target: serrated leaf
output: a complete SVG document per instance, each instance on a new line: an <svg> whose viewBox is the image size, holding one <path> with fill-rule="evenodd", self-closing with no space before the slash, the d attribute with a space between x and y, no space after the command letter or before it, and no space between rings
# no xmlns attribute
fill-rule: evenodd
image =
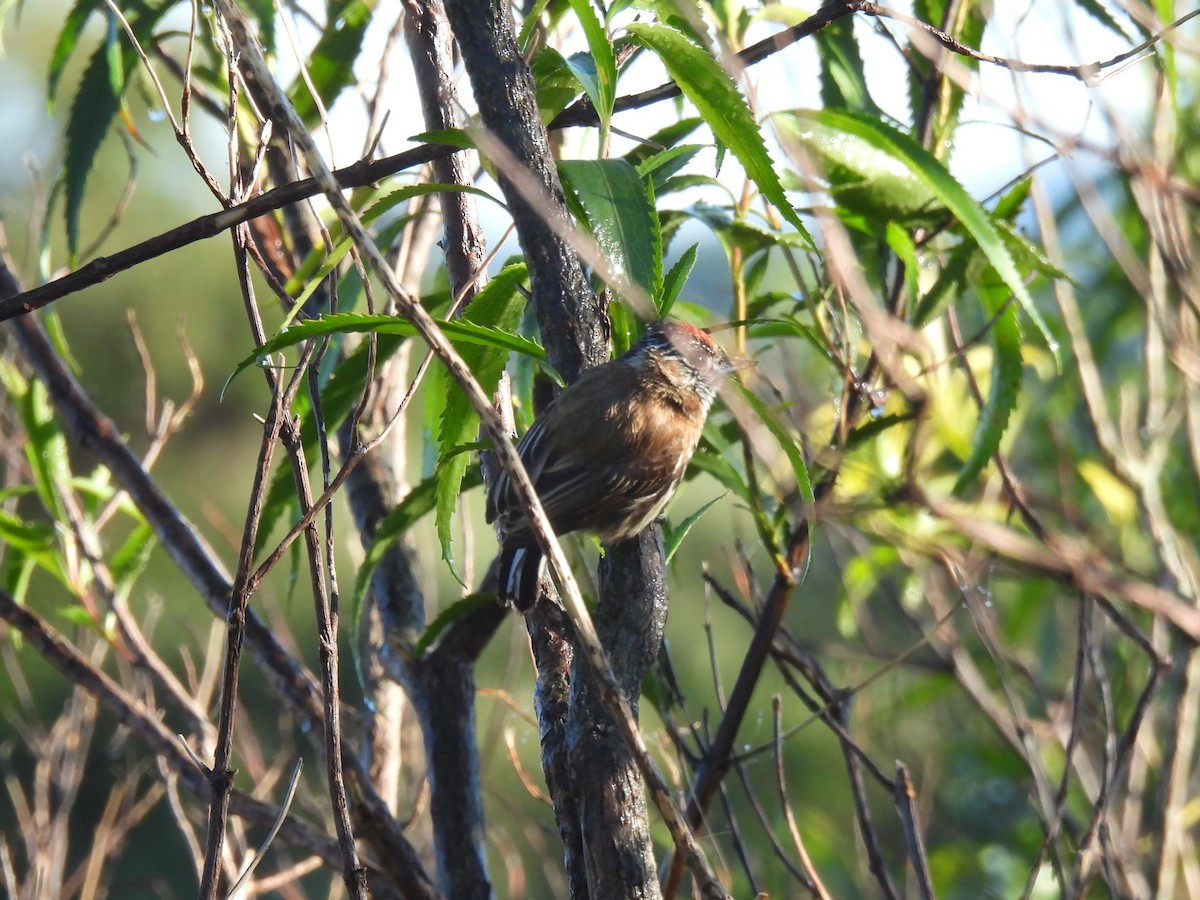
<svg viewBox="0 0 1200 900"><path fill-rule="evenodd" d="M658 314L660 318L667 317L679 296L697 260L699 244L693 244L684 252L664 277L662 289L657 299Z"/></svg>
<svg viewBox="0 0 1200 900"><path fill-rule="evenodd" d="M326 253L324 247L316 248L304 261L286 287L291 293L300 282L306 285L296 296L291 308L281 324L281 329L289 326L325 278L335 270L353 246L353 239L344 235L344 231L339 224L331 230L331 237L334 242L334 248ZM402 203L419 196L449 192L473 194L493 201L504 207L503 203L481 189L468 185L433 183L423 183L403 186L383 193L366 207L361 216L362 225L370 225Z"/></svg>
<svg viewBox="0 0 1200 900"><path fill-rule="evenodd" d="M654 154L637 163L637 170L641 176L651 178L656 193L664 185L701 151L706 148L702 145L688 144L673 147Z"/></svg>
<svg viewBox="0 0 1200 900"><path fill-rule="evenodd" d="M783 139L794 141L811 150L820 162L832 196L839 205L870 220L929 221L945 216L945 208L927 182L888 150L867 139L826 123L820 111L796 110L774 114L772 120Z"/></svg>
<svg viewBox="0 0 1200 900"><path fill-rule="evenodd" d="M437 480L435 475L423 480L406 495L380 523L356 575L351 610L357 634L361 623L361 612L375 572L392 547L424 517L435 509ZM463 492L479 486L483 482L477 470L469 472L462 485Z"/></svg>
<svg viewBox="0 0 1200 900"><path fill-rule="evenodd" d="M1023 373L1020 326L1014 305L1008 302L1002 287L997 283L993 289L980 289L985 296L985 310L994 316L989 333L993 349L992 373L988 396L980 415L970 451L960 470L953 488L953 493L960 496L976 479L991 458L997 453L1011 415L1018 401Z"/></svg>
<svg viewBox="0 0 1200 900"><path fill-rule="evenodd" d="M914 119L920 118L927 126L927 145L936 157L944 161L949 161L965 95L960 79L942 77L937 71L937 63L917 53L911 60L908 76L908 96L910 113ZM913 11L919 19L944 29L968 47L979 47L991 13L978 4L954 4L916 0ZM961 60L964 71L978 71L979 65L977 60L965 55Z"/></svg>
<svg viewBox="0 0 1200 900"><path fill-rule="evenodd" d="M354 64L361 50L363 37L370 23L375 4L372 0L352 0L340 10L334 12L312 52L306 65L307 79L298 76L287 92L296 111L306 126L315 127L319 122L320 112L311 93L315 90L326 111L330 109L342 91L355 82Z"/></svg>
<svg viewBox="0 0 1200 900"><path fill-rule="evenodd" d="M993 217L998 220L1009 221L1015 218L1029 196L1032 189L1033 179L1031 175L1027 175L1016 182L999 198L993 211Z"/></svg>
<svg viewBox="0 0 1200 900"><path fill-rule="evenodd" d="M919 328L941 315L955 300L967 275L971 261L978 249L973 243L965 243L954 249L946 263L941 266L936 281L920 299L913 313L912 320L914 325Z"/></svg>
<svg viewBox="0 0 1200 900"><path fill-rule="evenodd" d="M321 393L322 411L328 431L334 432L361 396L367 379L368 343L363 343L339 363ZM283 466L277 469L272 475L262 513L255 549L256 555L264 547L274 528L285 513L293 510L298 517L298 507L294 479L290 467ZM297 396L293 412L300 420L301 439L306 452L311 452L317 445L317 432L313 422L313 411L310 399L305 392ZM387 334L378 338L376 350L376 366L381 365L402 345L404 338Z"/></svg>
<svg viewBox="0 0 1200 900"><path fill-rule="evenodd" d="M841 364L830 349L825 339L812 328L792 316L774 319L753 319L743 323L750 327L750 336L756 339L771 337L799 337L808 343L829 363L837 369Z"/></svg>
<svg viewBox="0 0 1200 900"><path fill-rule="evenodd" d="M65 131L66 142L63 169L64 197L64 213L69 254L74 258L79 246L80 213L88 175L110 126L120 110L122 89L138 58L132 53L120 55L119 72L113 70L113 53L123 39L123 32L114 30L106 41L92 56L84 72L70 111ZM146 40L164 11L160 8L145 9L138 17L129 17L130 26L139 40Z"/></svg>
<svg viewBox="0 0 1200 900"><path fill-rule="evenodd" d="M735 219L728 209L704 203L696 203L682 211L665 212L662 217L664 232L670 219L680 216L688 216L708 227L729 255L735 250L740 252L744 260L749 260L754 254L780 246L805 247L804 238L796 233L767 230L741 219Z"/></svg>
<svg viewBox="0 0 1200 900"><path fill-rule="evenodd" d="M463 479L471 461L469 456L458 449L476 440L480 425L479 415L456 383L448 382L449 386L438 433L438 459L436 509L436 526L443 559L461 582L453 559L451 525L455 513ZM460 320L494 331L511 333L518 326L526 301L517 288L529 276L525 265L516 265L503 270L476 295ZM463 359L484 389L489 391L497 383L508 362L508 350L497 345L476 344L460 347Z"/></svg>
<svg viewBox="0 0 1200 900"><path fill-rule="evenodd" d="M798 231L811 247L812 239L785 194L763 140L759 126L741 94L734 83L708 52L690 41L682 33L662 25L634 23L626 28L633 40L654 52L687 98L695 106L718 140L732 151L758 189Z"/></svg>
<svg viewBox="0 0 1200 900"><path fill-rule="evenodd" d="M259 350L242 360L228 380L223 391L228 388L229 383L248 367L264 363L267 356L289 348L312 338L336 334L367 333L412 337L417 334L416 328L407 320L387 315L340 313L327 315L293 325L272 338ZM460 347L475 344L493 347L529 356L537 360L545 360L545 351L540 345L517 334L504 332L461 319L436 323L451 341Z"/></svg>
<svg viewBox="0 0 1200 900"><path fill-rule="evenodd" d="M85 70L72 105L65 131L64 184L64 210L69 254L74 258L79 246L80 213L87 177L106 134L119 109L120 99L113 91L109 70L109 57L105 49L101 49L94 54Z"/></svg>
<svg viewBox="0 0 1200 900"><path fill-rule="evenodd" d="M822 110L812 114L825 125L865 141L871 146L885 152L925 182L941 204L955 217L978 246L1023 310L1041 334L1057 363L1062 365L1058 345L1031 297L1001 233L987 213L950 174L940 162L910 137L880 120L854 113L830 110Z"/></svg>
<svg viewBox="0 0 1200 900"><path fill-rule="evenodd" d="M878 113L878 109L871 96L865 78L865 67L854 31L854 19L851 17L832 23L815 35L821 67L821 98L823 107L852 109L872 113Z"/></svg>
<svg viewBox="0 0 1200 900"><path fill-rule="evenodd" d="M52 52L48 73L47 88L48 98L53 102L66 67L78 45L79 40L91 14L103 5L102 0L78 0L67 15Z"/></svg>
<svg viewBox="0 0 1200 900"><path fill-rule="evenodd" d="M661 290L662 274L662 242L658 219L648 184L629 163L619 159L561 162L558 167L564 183L583 209L587 224L611 268L618 275L639 286L651 298ZM620 295L625 293L625 284L611 284Z"/></svg>
<svg viewBox="0 0 1200 900"><path fill-rule="evenodd" d="M663 196L669 193L682 191L698 187L715 188L727 194L733 203L733 195L728 186L717 178L697 173L689 173L668 178L660 187L656 185L656 196Z"/></svg>
<svg viewBox="0 0 1200 900"><path fill-rule="evenodd" d="M523 55L527 55L530 48L530 40L542 17L551 0L537 0L531 7L525 7L524 21L518 37L518 42Z"/></svg>

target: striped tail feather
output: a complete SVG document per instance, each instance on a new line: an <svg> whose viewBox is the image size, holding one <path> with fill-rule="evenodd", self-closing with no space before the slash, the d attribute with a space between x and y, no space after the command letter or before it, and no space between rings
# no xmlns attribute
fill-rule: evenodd
<svg viewBox="0 0 1200 900"><path fill-rule="evenodd" d="M538 599L539 586L545 574L545 561L541 550L536 547L516 547L504 546L502 550L499 564L497 590L499 600L505 605L514 605L518 611L525 612L532 608Z"/></svg>

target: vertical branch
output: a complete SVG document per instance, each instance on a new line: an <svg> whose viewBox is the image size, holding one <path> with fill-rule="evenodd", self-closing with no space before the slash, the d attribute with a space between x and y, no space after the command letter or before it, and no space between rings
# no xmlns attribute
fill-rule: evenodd
<svg viewBox="0 0 1200 900"><path fill-rule="evenodd" d="M902 763L896 762L895 794L894 799L904 827L904 832L909 858L912 864L917 884L917 895L924 900L931 900L934 896L930 871L921 827L916 806L916 792L908 768Z"/></svg>
<svg viewBox="0 0 1200 900"><path fill-rule="evenodd" d="M586 661L576 658L571 671L572 696L567 727L567 738L590 894L595 897L661 897L652 848L643 784L635 761L616 727ZM642 679L656 658L665 626L668 599L661 529L652 526L634 538L610 548L600 571L600 601L595 614L597 631L631 709L636 714Z"/></svg>
<svg viewBox="0 0 1200 900"><path fill-rule="evenodd" d="M355 843L349 808L343 763L338 662L339 656L337 639L338 615L329 595L319 531L315 521L309 524L304 533L313 592L324 701L325 749L328 782L337 833L343 856L343 878L352 896L358 898L367 896L366 871L361 865ZM302 514L307 514L314 504L300 434L290 425L281 436L288 450Z"/></svg>
<svg viewBox="0 0 1200 900"><path fill-rule="evenodd" d="M501 0L449 0L446 10L469 76L484 125L514 157L521 169L534 177L550 199L548 208L536 208L500 169L499 180L516 224L518 237L530 271L533 299L540 329L551 362L569 384L584 368L606 361L607 342L601 305L591 291L578 258L554 226L553 221L568 222L564 197L544 126L540 122L533 80L518 47L509 5Z"/></svg>
<svg viewBox="0 0 1200 900"><path fill-rule="evenodd" d="M199 896L213 900L219 896L219 872L234 771L232 767L232 737L242 651L245 635L247 614L251 593L249 581L252 573L253 554L266 495L266 481L280 432L283 397L281 387L277 382L266 422L253 482L239 555L238 566L229 600L227 618L226 652L222 677L221 702L213 766L208 774L211 795L206 846Z"/></svg>
<svg viewBox="0 0 1200 900"><path fill-rule="evenodd" d="M462 127L459 103L453 77L453 40L442 0L405 0L405 31L422 107L425 128L432 131ZM486 252L486 241L476 215L476 201L469 193L449 191L439 194L445 229L444 247L452 294L457 297L465 290L467 299L486 282L486 273L481 272ZM467 153L459 152L436 158L431 164L436 182L469 186L472 182Z"/></svg>
<svg viewBox="0 0 1200 900"><path fill-rule="evenodd" d="M564 849L569 895L573 900L586 900L589 895L577 796L573 788L566 728L570 705L571 675L575 654L570 620L562 609L553 603L538 603L530 612L526 620L537 678L534 700L539 729L542 767L552 801L557 826Z"/></svg>

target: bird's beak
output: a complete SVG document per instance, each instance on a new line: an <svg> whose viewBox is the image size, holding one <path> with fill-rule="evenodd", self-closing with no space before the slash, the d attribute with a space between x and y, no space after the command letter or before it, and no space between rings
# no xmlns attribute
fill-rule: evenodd
<svg viewBox="0 0 1200 900"><path fill-rule="evenodd" d="M758 364L756 360L746 357L735 356L733 357L726 356L723 360L722 366L726 374L729 374L755 367Z"/></svg>

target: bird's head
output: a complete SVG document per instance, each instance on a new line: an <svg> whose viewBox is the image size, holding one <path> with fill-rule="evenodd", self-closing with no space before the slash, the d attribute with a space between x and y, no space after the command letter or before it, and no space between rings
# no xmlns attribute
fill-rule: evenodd
<svg viewBox="0 0 1200 900"><path fill-rule="evenodd" d="M687 323L666 321L654 324L630 352L630 360L635 366L642 365L655 370L678 391L693 391L699 398L706 413L726 375L744 366L740 361L731 360L708 333Z"/></svg>

